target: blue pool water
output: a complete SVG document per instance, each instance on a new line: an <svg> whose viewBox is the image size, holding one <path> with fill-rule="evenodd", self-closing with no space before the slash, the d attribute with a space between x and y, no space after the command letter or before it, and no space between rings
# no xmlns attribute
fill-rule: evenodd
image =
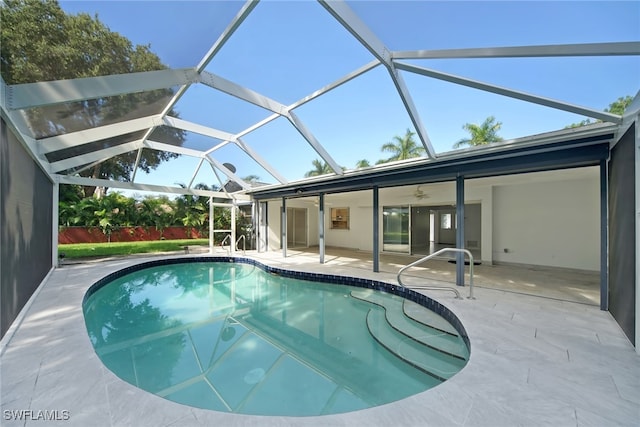
<svg viewBox="0 0 640 427"><path fill-rule="evenodd" d="M463 368L469 356L468 344L449 321L422 306L396 295L367 288L310 281L265 271L255 264L199 260L147 267L118 273L94 285L86 295L83 307L87 329L96 352L105 365L120 378L140 388L170 400L195 407L244 414L303 416L348 412L392 402L434 387Z"/></svg>

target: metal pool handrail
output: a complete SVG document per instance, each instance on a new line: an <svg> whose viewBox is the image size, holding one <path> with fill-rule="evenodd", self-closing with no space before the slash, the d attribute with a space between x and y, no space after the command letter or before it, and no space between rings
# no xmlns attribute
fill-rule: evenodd
<svg viewBox="0 0 640 427"><path fill-rule="evenodd" d="M226 241L231 239L231 235L230 234L226 236L220 244L221 248L225 249L224 248L224 244ZM230 245L229 248L227 251L229 255L231 250Z"/></svg>
<svg viewBox="0 0 640 427"><path fill-rule="evenodd" d="M437 251L416 261L401 268L397 275L397 282L404 288L406 288L401 279L401 274L408 269L424 262L446 252L450 252L463 253L468 255L470 261L469 266L469 276L470 280L469 289L469 294L468 299L476 299L473 295L473 267L474 263L473 256L469 250L456 248L444 248ZM462 299L462 298L458 290L454 288L446 286L416 286L415 289L440 290L451 291L455 293L457 299Z"/></svg>
<svg viewBox="0 0 640 427"><path fill-rule="evenodd" d="M243 256L246 252L246 240L245 235L240 235L240 237L236 240L235 245L236 243L236 251L237 249L238 244L242 239L243 246L242 248Z"/></svg>

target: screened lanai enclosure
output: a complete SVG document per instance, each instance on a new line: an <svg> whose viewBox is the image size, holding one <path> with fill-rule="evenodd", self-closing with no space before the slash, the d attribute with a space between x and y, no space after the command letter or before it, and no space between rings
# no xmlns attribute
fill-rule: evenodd
<svg viewBox="0 0 640 427"><path fill-rule="evenodd" d="M598 278L600 308L611 312L636 347L639 330L638 214L640 77L640 15L637 2L450 2L338 1L190 1L108 2L104 1L2 2L2 126L0 159L2 322L3 335L34 291L57 264L59 187L72 184L131 194L189 194L210 197L214 208L253 207L254 247L259 251L279 251L286 257L288 248L314 248L322 264L327 246L369 253L375 272L381 254L424 255L443 247L468 248L481 263L543 266L593 272ZM463 258L457 258L457 282L464 273Z"/></svg>

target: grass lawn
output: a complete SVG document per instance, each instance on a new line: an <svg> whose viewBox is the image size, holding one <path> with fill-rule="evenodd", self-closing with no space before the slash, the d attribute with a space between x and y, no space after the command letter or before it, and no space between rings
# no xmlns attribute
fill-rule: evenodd
<svg viewBox="0 0 640 427"><path fill-rule="evenodd" d="M59 254L64 254L65 259L106 256L125 255L144 253L182 251L184 246L208 245L208 239L188 239L186 240L171 240L128 242L96 243L68 244L62 244L58 245Z"/></svg>

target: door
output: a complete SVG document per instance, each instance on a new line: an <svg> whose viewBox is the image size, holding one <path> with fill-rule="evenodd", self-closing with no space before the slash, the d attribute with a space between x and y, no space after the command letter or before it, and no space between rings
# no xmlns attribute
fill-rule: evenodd
<svg viewBox="0 0 640 427"><path fill-rule="evenodd" d="M411 207L411 254L429 254L430 234L430 208L422 206Z"/></svg>
<svg viewBox="0 0 640 427"><path fill-rule="evenodd" d="M287 207L287 246L292 248L297 247L308 247L307 232L307 209L305 208Z"/></svg>
<svg viewBox="0 0 640 427"><path fill-rule="evenodd" d="M267 251L268 247L268 218L267 214L268 210L268 202L259 202L258 227L258 251L263 252Z"/></svg>
<svg viewBox="0 0 640 427"><path fill-rule="evenodd" d="M453 209L447 209L445 210L438 210L439 239L438 239L437 243L444 245L453 245L455 248L456 242L456 211Z"/></svg>
<svg viewBox="0 0 640 427"><path fill-rule="evenodd" d="M408 207L402 207L390 206L388 207L383 207L383 251L398 252L408 253L410 251L409 238L409 218L410 212Z"/></svg>

